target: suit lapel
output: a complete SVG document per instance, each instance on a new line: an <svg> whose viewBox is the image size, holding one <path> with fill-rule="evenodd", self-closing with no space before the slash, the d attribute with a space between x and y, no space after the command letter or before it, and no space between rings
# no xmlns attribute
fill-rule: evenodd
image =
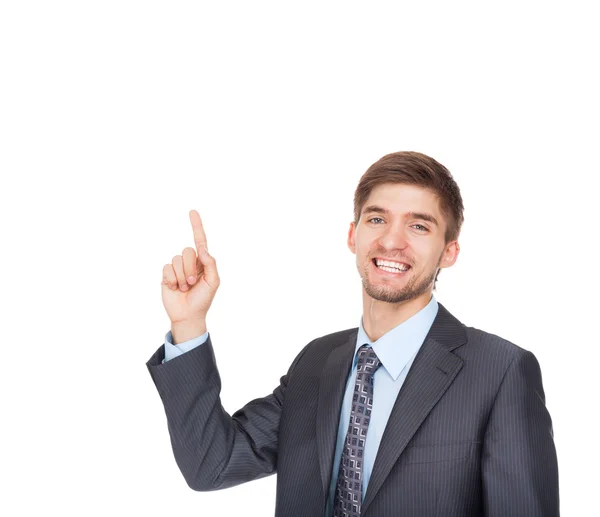
<svg viewBox="0 0 600 517"><path fill-rule="evenodd" d="M392 468L411 439L427 416L451 384L462 367L463 361L450 351L466 342L466 335L463 325L439 303L438 312L430 330L413 363L395 402L379 446L361 512L364 514L376 495Z"/></svg>
<svg viewBox="0 0 600 517"><path fill-rule="evenodd" d="M323 494L328 498L336 442L342 403L344 392L353 361L358 329L351 330L349 338L332 350L327 359L320 378L316 425L317 446L323 490Z"/></svg>

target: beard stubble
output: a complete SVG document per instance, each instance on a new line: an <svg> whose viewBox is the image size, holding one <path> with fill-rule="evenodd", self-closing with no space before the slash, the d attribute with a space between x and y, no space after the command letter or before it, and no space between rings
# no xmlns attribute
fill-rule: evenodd
<svg viewBox="0 0 600 517"><path fill-rule="evenodd" d="M433 283L443 256L443 252L439 257L435 269L421 278L413 276L405 286L399 289L394 289L391 285L383 286L382 285L374 286L368 282L368 273L369 265L366 266L364 273L360 275L364 289L370 297L376 300L391 303L398 303L414 299L425 293ZM410 272L414 269L411 267Z"/></svg>

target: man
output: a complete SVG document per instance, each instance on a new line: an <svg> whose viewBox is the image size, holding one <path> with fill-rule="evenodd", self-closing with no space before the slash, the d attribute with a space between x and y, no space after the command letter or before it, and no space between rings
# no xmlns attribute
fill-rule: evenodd
<svg viewBox="0 0 600 517"><path fill-rule="evenodd" d="M461 323L432 295L440 270L454 265L459 253L458 237L463 220L463 203L458 186L445 166L421 153L403 152L385 155L368 169L359 182L354 199L354 221L349 225L348 246L354 255L362 281L363 313L359 327L319 337L305 346L271 395L252 401L229 417L220 403L220 380L205 320L219 283L215 261L206 248L206 240L198 212L190 211L197 253L190 247L163 268L162 300L172 324L166 340L146 364L165 406L174 456L190 488L201 491L222 489L277 472L276 517L329 517L334 516L401 517L553 517L559 515L558 472L551 419L546 407L539 364L532 353L501 338Z"/></svg>

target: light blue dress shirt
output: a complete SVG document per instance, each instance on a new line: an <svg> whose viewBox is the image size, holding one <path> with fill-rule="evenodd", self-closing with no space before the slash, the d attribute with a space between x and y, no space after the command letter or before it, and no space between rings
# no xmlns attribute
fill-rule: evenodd
<svg viewBox="0 0 600 517"><path fill-rule="evenodd" d="M357 350L364 344L372 346L381 363L374 376L373 399L372 413L365 444L363 467L363 500L364 500L378 448L393 406L415 357L432 325L438 311L438 304L432 294L429 304L407 320L389 331L373 343L369 338L363 328L363 320L361 319L356 342L353 366L347 381L338 429L329 495L326 507L325 517L331 517L340 460L349 422L357 368ZM165 336L165 362L186 352L204 343L208 338L208 332L198 337L176 345L172 344L172 335L170 331Z"/></svg>
<svg viewBox="0 0 600 517"><path fill-rule="evenodd" d="M188 351L189 351L207 341L209 335L208 331L200 336L184 342L174 345L173 342L172 332L170 330L165 337L165 357L162 362L163 363L181 355Z"/></svg>

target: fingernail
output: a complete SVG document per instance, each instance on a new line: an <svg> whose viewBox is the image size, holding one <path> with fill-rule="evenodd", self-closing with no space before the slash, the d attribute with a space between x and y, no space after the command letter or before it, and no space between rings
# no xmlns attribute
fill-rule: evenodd
<svg viewBox="0 0 600 517"><path fill-rule="evenodd" d="M182 291L187 291L188 289L188 285L186 284L184 284L181 288Z"/></svg>
<svg viewBox="0 0 600 517"><path fill-rule="evenodd" d="M190 284L194 284L196 280L194 276L189 276L187 279L188 283Z"/></svg>

